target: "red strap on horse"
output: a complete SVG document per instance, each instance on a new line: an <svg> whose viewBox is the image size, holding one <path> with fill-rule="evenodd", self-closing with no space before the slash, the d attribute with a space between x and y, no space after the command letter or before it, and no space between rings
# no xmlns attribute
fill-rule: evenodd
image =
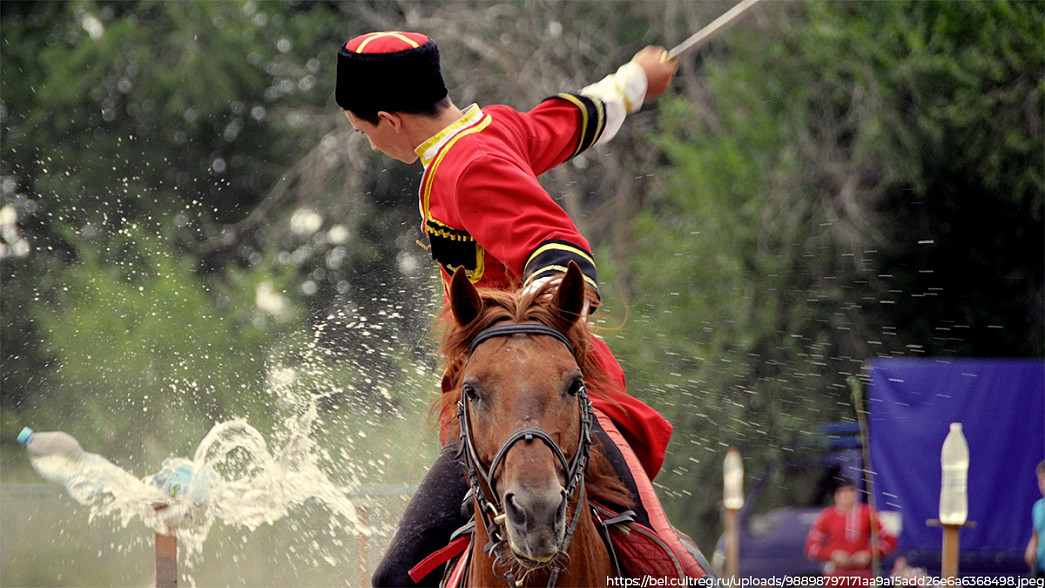
<svg viewBox="0 0 1045 588"><path fill-rule="evenodd" d="M633 476L639 496L639 500L646 510L650 520L651 527L657 538L669 548L682 568L686 576L692 578L702 578L707 575L695 558L691 556L676 534L668 519L649 479L642 475L642 466L640 461L628 445L627 442L608 416L596 409L595 413L606 434L619 448Z"/></svg>
<svg viewBox="0 0 1045 588"><path fill-rule="evenodd" d="M413 581L418 583L424 578L441 565L461 554L468 546L471 539L471 535L465 535L450 542L447 546L442 548L428 556L408 571L408 574Z"/></svg>
<svg viewBox="0 0 1045 588"><path fill-rule="evenodd" d="M460 588L464 583L464 577L468 568L471 552L468 545L465 552L456 561L456 563L452 564L453 568L446 577L443 588Z"/></svg>

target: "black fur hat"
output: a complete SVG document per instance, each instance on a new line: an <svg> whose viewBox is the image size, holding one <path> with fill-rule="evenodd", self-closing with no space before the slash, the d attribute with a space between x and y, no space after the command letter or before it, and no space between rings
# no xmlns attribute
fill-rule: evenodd
<svg viewBox="0 0 1045 588"><path fill-rule="evenodd" d="M357 113L391 112L424 110L448 95L441 73L438 46L424 34L404 32L373 32L354 38L341 46L338 57L336 88L336 101L341 108Z"/></svg>

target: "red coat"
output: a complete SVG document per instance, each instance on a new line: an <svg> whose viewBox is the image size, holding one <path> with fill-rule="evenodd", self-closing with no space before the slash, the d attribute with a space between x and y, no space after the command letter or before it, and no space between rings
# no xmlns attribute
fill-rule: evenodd
<svg viewBox="0 0 1045 588"><path fill-rule="evenodd" d="M445 288L455 267L463 267L472 282L481 287L514 288L563 273L569 261L577 262L590 286L598 293L597 271L589 246L568 215L539 184L537 176L593 145L600 136L604 122L600 102L576 95L565 95L545 101L526 114L505 106L467 107L464 116L416 149L425 167L419 195L423 227L431 244L432 257L440 264ZM593 397L593 403L617 422L652 480L661 467L672 426L649 406L626 393L623 371L604 343L596 337L592 346L606 374L606 383L599 388L612 402Z"/></svg>
<svg viewBox="0 0 1045 588"><path fill-rule="evenodd" d="M871 521L872 511L868 505L862 503L850 511L844 511L834 506L825 508L814 522L806 539L805 554L811 559L829 562L834 551L840 550L848 554L871 550ZM896 546L897 539L884 530L879 517L874 514L879 536L876 552L881 556L890 553ZM870 577L870 564L860 567L840 567L833 569L825 569L825 576L847 576Z"/></svg>

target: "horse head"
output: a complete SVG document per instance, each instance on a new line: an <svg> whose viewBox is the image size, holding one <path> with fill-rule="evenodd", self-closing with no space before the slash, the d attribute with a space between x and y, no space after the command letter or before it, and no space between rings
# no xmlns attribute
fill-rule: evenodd
<svg viewBox="0 0 1045 588"><path fill-rule="evenodd" d="M507 569L521 568L524 573L541 568L560 566L575 530L583 502L585 469L591 441L592 413L581 369L589 335L581 317L586 295L583 274L572 262L553 293L550 287L524 296L515 309L505 298L486 298L472 285L463 272L455 272L448 291L454 327L468 343L468 352L453 372L453 385L459 388L458 416L462 431L462 448L476 496L478 514L484 518L490 539L489 551L496 561L510 557L515 561L503 563Z"/></svg>

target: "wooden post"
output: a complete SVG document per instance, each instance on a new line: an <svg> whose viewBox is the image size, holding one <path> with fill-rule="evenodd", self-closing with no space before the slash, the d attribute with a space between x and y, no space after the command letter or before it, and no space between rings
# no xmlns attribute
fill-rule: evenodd
<svg viewBox="0 0 1045 588"><path fill-rule="evenodd" d="M928 527L943 527L943 537L941 557L941 571L940 576L944 579L952 578L957 579L959 576L959 559L960 555L959 532L962 527L976 528L976 521L968 521L960 525L948 524L941 523L939 519L931 519L926 521Z"/></svg>
<svg viewBox="0 0 1045 588"><path fill-rule="evenodd" d="M156 588L177 588L177 541L176 536L155 533L155 542L156 580Z"/></svg>
<svg viewBox="0 0 1045 588"><path fill-rule="evenodd" d="M737 521L738 519L738 509L726 508L726 533L725 556L725 565L724 574L726 578L739 578L739 533Z"/></svg>
<svg viewBox="0 0 1045 588"><path fill-rule="evenodd" d="M864 484L864 489L867 494L867 502L872 512L870 519L870 531L871 565L872 577L877 578L882 575L879 543L882 531L878 527L878 512L874 487L874 478L871 460L869 437L869 429L867 421L867 411L864 401L862 384L856 376L850 376L847 380L851 390L852 399L858 422L860 432L861 456L863 464L862 473Z"/></svg>
<svg viewBox="0 0 1045 588"><path fill-rule="evenodd" d="M943 534L941 568L941 577L944 579L954 579L958 578L958 560L960 551L959 546L959 531L961 525L943 524Z"/></svg>

